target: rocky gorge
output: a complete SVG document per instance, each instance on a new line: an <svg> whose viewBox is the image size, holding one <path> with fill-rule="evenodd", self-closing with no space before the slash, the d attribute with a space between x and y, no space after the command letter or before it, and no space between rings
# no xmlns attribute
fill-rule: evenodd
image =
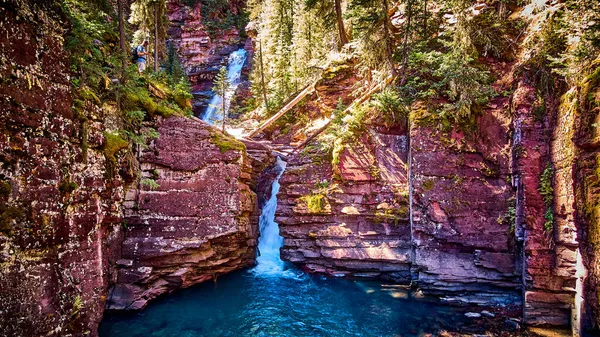
<svg viewBox="0 0 600 337"><path fill-rule="evenodd" d="M510 315L524 325L569 328L573 336L595 333L599 323L598 209L597 196L598 143L596 126L600 88L597 76L588 76L583 83L565 88L563 96L544 95L544 113L540 119L536 73L523 71L517 59L500 65L488 60L497 77L492 87L509 94L491 99L473 122L473 129L441 128L423 106L415 104L408 115L392 123L378 118L363 128L354 141L345 143L333 158L311 146L282 154L277 148L289 149L307 137L298 125L272 126L260 140L236 139L191 116L157 116L143 121L143 128L154 128L160 136L136 145L115 136L122 127L117 105L90 99L80 113L63 38L69 28L62 8L54 3L11 1L0 6L0 53L0 158L0 336L96 335L105 310L141 310L156 298L205 281L217 282L219 276L256 264L261 208L271 195L270 185L279 172L273 168L277 155L287 160L287 167L281 176L275 218L283 238L281 257L308 272L353 279L381 279L403 285L451 304L510 309ZM209 91L216 71L228 54L242 46L252 55L254 43L233 26L213 35L203 23L201 2L190 7L179 1L167 1L169 43L177 50L194 93ZM303 109L314 119L331 115L338 105L352 103L357 76L346 66L325 70L313 93L295 111ZM194 113L204 110L206 94L196 94ZM231 0L229 8L237 16L245 5ZM252 65L249 60L243 70L247 77ZM548 208L554 217L548 223Z"/></svg>

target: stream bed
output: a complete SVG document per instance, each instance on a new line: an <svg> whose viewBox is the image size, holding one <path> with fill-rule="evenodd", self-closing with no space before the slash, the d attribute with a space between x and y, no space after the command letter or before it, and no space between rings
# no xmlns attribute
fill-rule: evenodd
<svg viewBox="0 0 600 337"><path fill-rule="evenodd" d="M107 313L99 329L100 337L160 337L173 336L184 337L207 336L287 336L291 337L306 336L423 336L427 334L437 335L441 331L447 329L452 331L485 330L485 325L465 316L465 309L422 298L401 286L372 281L358 281L307 274L280 259L280 248L283 244L283 239L279 234L278 224L274 221L279 187L279 179L285 169L285 162L278 158L276 168L279 172L277 178L273 181L271 197L262 208L258 248L260 255L254 268L235 272L218 278L218 282L207 282L187 289L181 290L152 302L142 312L124 313Z"/></svg>
<svg viewBox="0 0 600 337"><path fill-rule="evenodd" d="M465 309L416 298L408 291L396 285L377 282L338 279L306 274L290 266L285 275L257 274L252 271L240 271L220 277L217 283L207 282L154 301L143 311L134 313L107 314L99 329L100 337L124 336L139 337L179 336L183 337L202 336L411 336L422 336L429 333L435 335L445 329L456 331L469 330L475 322L464 316Z"/></svg>

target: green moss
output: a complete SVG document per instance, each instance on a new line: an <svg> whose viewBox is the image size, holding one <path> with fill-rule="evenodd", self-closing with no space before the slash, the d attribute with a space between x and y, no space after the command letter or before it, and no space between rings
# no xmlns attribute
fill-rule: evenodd
<svg viewBox="0 0 600 337"><path fill-rule="evenodd" d="M21 219L25 216L25 211L22 209L17 207L4 205L0 205L0 232L8 234L10 233L13 227L13 221Z"/></svg>
<svg viewBox="0 0 600 337"><path fill-rule="evenodd" d="M435 182L431 179L426 179L422 184L423 191L426 192L431 191L435 186Z"/></svg>
<svg viewBox="0 0 600 337"><path fill-rule="evenodd" d="M10 195L12 192L12 187L9 181L0 181L0 196L10 196Z"/></svg>
<svg viewBox="0 0 600 337"><path fill-rule="evenodd" d="M147 179L142 179L140 183L141 183L142 186L146 186L147 187L151 190L155 190L159 188L160 186L154 179L146 178Z"/></svg>
<svg viewBox="0 0 600 337"><path fill-rule="evenodd" d="M64 195L72 193L75 190L80 186L78 184L67 179L62 181L59 187L60 192Z"/></svg>
<svg viewBox="0 0 600 337"><path fill-rule="evenodd" d="M142 106L148 113L153 114L157 113L158 105L150 98L145 98L140 101L140 102Z"/></svg>
<svg viewBox="0 0 600 337"><path fill-rule="evenodd" d="M327 206L327 201L325 195L319 193L317 194L313 194L304 196L299 199L306 204L308 210L312 213L319 213L324 211L326 206Z"/></svg>
<svg viewBox="0 0 600 337"><path fill-rule="evenodd" d="M176 110L164 105L160 104L156 106L155 114L162 116L166 118L174 115L179 113Z"/></svg>
<svg viewBox="0 0 600 337"><path fill-rule="evenodd" d="M547 231L551 231L553 228L553 224L554 220L553 211L554 191L552 183L553 176L554 172L551 163L548 163L546 167L542 173L540 177L540 186L538 190L542 196L544 202L546 207L546 212L544 216L545 220L544 227Z"/></svg>
<svg viewBox="0 0 600 337"><path fill-rule="evenodd" d="M402 205L398 206L385 209L377 210L375 214L375 221L379 223L392 223L396 226L398 226L399 222L403 220L407 220L409 215L409 209L407 205Z"/></svg>
<svg viewBox="0 0 600 337"><path fill-rule="evenodd" d="M214 132L211 136L211 142L219 148L221 153L224 153L230 150L233 150L245 153L246 149L245 144L239 141L232 137L223 134L219 132Z"/></svg>
<svg viewBox="0 0 600 337"><path fill-rule="evenodd" d="M116 159L115 155L120 151L128 148L129 142L122 138L119 134L107 132L105 130L104 135L104 139L105 137L104 144L102 150L106 158L111 165L116 165Z"/></svg>

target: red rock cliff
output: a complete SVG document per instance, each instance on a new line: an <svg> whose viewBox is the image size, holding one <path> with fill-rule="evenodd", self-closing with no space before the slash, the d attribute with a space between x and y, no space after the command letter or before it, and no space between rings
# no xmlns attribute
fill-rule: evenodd
<svg viewBox="0 0 600 337"><path fill-rule="evenodd" d="M113 274L111 266L118 257L121 228L123 181L117 176L106 176L106 159L102 152L105 111L92 107L85 111L86 120L77 118L72 109L72 97L67 55L63 51L64 23L52 4L38 5L35 10L26 3L18 4L2 4L0 10L0 46L0 159L0 306L0 336L34 336L97 335L97 326L102 317L109 280Z"/></svg>
<svg viewBox="0 0 600 337"><path fill-rule="evenodd" d="M254 265L258 232L258 211L256 194L251 190L250 185L255 186L257 175L252 174L251 160L262 160L264 166L272 158L266 148L250 142L250 158L244 144L224 136L211 126L197 119L179 118L169 118L159 123L158 131L162 136L141 153L142 186L128 190L125 202L125 220L126 226L121 258L118 262L118 279L109 295L108 309L140 309L157 296L173 290L216 278L231 271ZM150 180L155 184L143 185Z"/></svg>

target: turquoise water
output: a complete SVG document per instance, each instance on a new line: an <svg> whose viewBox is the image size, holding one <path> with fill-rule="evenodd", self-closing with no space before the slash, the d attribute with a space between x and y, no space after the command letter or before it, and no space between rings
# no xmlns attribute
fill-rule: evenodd
<svg viewBox="0 0 600 337"><path fill-rule="evenodd" d="M456 308L413 298L411 294L398 286L372 282L332 279L304 274L292 268L287 270L287 276L261 276L249 271L242 271L220 277L217 284L209 282L187 289L179 291L150 303L146 309L138 313L120 314L107 314L99 329L100 337L124 336L138 337L195 336L394 336L421 336L426 333L435 334L441 330L463 331L468 327L464 312Z"/></svg>
<svg viewBox="0 0 600 337"><path fill-rule="evenodd" d="M280 260L280 247L284 243L274 219L277 206L278 180L285 168L285 163L278 158L277 163L279 175L273 183L271 197L263 207L260 222L259 250L261 254L257 259L258 266L246 271L240 271L220 277L217 283L207 282L185 290L181 290L150 303L146 309L138 313L107 313L99 329L100 337L159 337L176 336L180 337L213 336L284 336L289 337L312 336L422 336L426 334L435 334L444 329L455 331L467 331L475 326L459 309L429 301L415 299L412 293L397 285L374 282L338 279L306 274Z"/></svg>

